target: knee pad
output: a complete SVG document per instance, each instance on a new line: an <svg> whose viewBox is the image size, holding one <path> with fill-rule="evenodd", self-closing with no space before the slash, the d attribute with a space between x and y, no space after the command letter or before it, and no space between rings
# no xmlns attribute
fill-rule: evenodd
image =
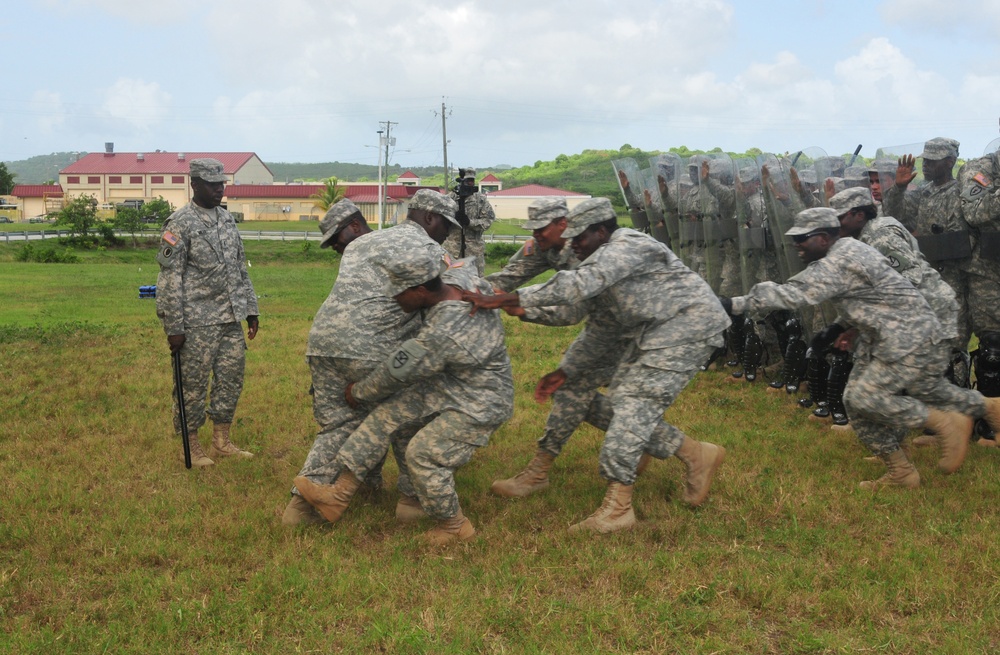
<svg viewBox="0 0 1000 655"><path fill-rule="evenodd" d="M975 371L977 389L986 397L1000 397L1000 332L986 332L980 338L979 347L972 354L972 364Z"/></svg>

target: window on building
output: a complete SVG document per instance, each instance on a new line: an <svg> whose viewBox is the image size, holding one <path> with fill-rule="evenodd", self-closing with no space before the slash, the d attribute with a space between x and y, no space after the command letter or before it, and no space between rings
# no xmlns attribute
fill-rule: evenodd
<svg viewBox="0 0 1000 655"><path fill-rule="evenodd" d="M109 179L109 183L114 184L121 184L122 182L122 177L120 176L110 176Z"/></svg>
<svg viewBox="0 0 1000 655"><path fill-rule="evenodd" d="M184 176L172 176L172 183L175 184L184 184L185 180Z"/></svg>
<svg viewBox="0 0 1000 655"><path fill-rule="evenodd" d="M88 184L100 184L102 179L98 176L88 176Z"/></svg>
<svg viewBox="0 0 1000 655"><path fill-rule="evenodd" d="M67 179L67 183L70 184L79 184L80 182L80 177L78 176L68 176Z"/></svg>
<svg viewBox="0 0 1000 655"><path fill-rule="evenodd" d="M164 176L152 176L151 179L151 183L154 184L163 184L164 180Z"/></svg>
<svg viewBox="0 0 1000 655"><path fill-rule="evenodd" d="M130 176L130 184L141 184L143 180L142 176Z"/></svg>

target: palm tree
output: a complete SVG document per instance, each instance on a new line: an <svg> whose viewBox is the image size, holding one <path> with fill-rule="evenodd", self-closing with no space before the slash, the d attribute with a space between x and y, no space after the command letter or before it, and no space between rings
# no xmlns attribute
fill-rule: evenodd
<svg viewBox="0 0 1000 655"><path fill-rule="evenodd" d="M314 207L325 213L330 207L343 198L345 192L343 188L339 187L337 177L331 177L323 180L324 188L309 197L313 200Z"/></svg>

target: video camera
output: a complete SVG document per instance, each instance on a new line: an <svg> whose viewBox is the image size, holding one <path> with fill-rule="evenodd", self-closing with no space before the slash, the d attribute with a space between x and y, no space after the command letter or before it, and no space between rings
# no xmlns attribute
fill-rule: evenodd
<svg viewBox="0 0 1000 655"><path fill-rule="evenodd" d="M466 169L462 168L459 168L459 176L455 180L457 183L453 190L458 195L460 199L464 199L476 193L477 189L475 184L465 184L466 174Z"/></svg>

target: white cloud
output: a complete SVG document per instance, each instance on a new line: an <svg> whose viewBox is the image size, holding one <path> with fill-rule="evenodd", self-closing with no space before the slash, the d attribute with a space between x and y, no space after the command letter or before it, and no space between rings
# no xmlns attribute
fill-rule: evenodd
<svg viewBox="0 0 1000 655"><path fill-rule="evenodd" d="M68 113L59 94L51 91L39 90L33 94L28 106L30 112L35 118L35 127L42 135L49 135L58 131L66 122Z"/></svg>
<svg viewBox="0 0 1000 655"><path fill-rule="evenodd" d="M160 88L159 83L125 78L121 78L105 91L105 98L101 109L103 114L107 117L125 122L141 130L148 131L161 124L170 114L171 95Z"/></svg>
<svg viewBox="0 0 1000 655"><path fill-rule="evenodd" d="M885 0L879 8L879 14L886 23L903 26L941 35L949 35L960 34L967 39L972 33L994 37L1000 29L1000 4L994 0L962 0L958 2L943 2L939 0Z"/></svg>

